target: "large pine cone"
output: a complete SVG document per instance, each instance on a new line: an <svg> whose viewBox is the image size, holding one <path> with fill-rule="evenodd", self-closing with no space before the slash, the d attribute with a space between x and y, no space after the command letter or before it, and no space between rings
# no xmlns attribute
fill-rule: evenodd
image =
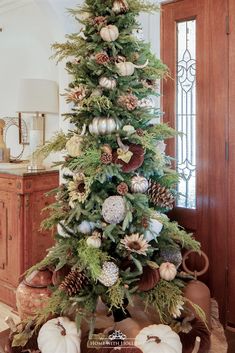
<svg viewBox="0 0 235 353"><path fill-rule="evenodd" d="M88 280L85 274L78 269L73 269L65 278L64 280L59 287L61 290L66 292L69 296L73 296L79 293L82 288L87 284Z"/></svg>
<svg viewBox="0 0 235 353"><path fill-rule="evenodd" d="M150 201L156 206L163 208L172 209L174 204L175 198L171 192L170 191L170 190L158 183L152 180L150 180L149 183L148 194L150 198Z"/></svg>

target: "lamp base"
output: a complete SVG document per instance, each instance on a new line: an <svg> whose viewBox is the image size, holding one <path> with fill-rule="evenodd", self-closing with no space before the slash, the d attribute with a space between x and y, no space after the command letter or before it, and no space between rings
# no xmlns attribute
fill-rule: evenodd
<svg viewBox="0 0 235 353"><path fill-rule="evenodd" d="M44 166L40 164L41 165L37 164L30 164L29 166L28 164L28 168L27 166L28 171L36 171L45 170L45 167Z"/></svg>

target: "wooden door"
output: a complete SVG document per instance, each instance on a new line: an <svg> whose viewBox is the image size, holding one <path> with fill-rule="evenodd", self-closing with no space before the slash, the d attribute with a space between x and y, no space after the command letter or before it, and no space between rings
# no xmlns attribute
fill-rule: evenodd
<svg viewBox="0 0 235 353"><path fill-rule="evenodd" d="M227 326L234 330L235 326L235 219L234 215L235 205L235 24L234 20L235 12L235 3L233 0L229 0L229 25L228 29L229 35L229 110L228 133L228 153L229 151L228 159L229 163L228 164L228 219L228 292L227 321Z"/></svg>
<svg viewBox="0 0 235 353"><path fill-rule="evenodd" d="M227 0L182 0L163 5L162 18L162 59L168 65L173 79L168 79L163 86L163 109L165 113L165 120L177 128L186 125L185 131L191 136L184 146L179 147L179 141L170 141L168 153L175 156L180 155L182 148L189 149L188 155L183 155L185 164L190 153L189 141L195 139L193 156L185 172L181 167L187 178L194 161L195 167L195 200L192 202L177 204L171 216L189 230L194 232L197 239L201 242L203 250L208 254L210 261L210 270L208 274L208 281L213 295L219 302L222 319L225 320L226 306L227 244L226 240L227 232L227 192L226 179L227 157L226 151L228 102L228 37L226 29L226 22L228 13ZM195 30L195 57L190 57L190 50L181 53L180 57L179 48L180 44L178 34L181 26L194 22ZM193 108L189 106L185 97L182 104L182 95L187 96L187 90L191 89L194 84L194 97ZM189 29L186 28L185 41ZM190 132L193 127L194 133Z"/></svg>

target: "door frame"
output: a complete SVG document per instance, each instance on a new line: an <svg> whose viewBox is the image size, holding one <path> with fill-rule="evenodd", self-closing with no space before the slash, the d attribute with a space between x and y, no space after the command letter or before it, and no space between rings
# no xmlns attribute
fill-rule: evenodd
<svg viewBox="0 0 235 353"><path fill-rule="evenodd" d="M174 74L176 66L175 21L196 17L200 30L197 30L197 47L201 49L197 51L197 121L197 140L204 142L197 145L198 192L197 203L197 212L195 220L196 226L196 238L201 242L203 250L208 254L210 262L210 268L207 276L207 280L213 296L218 300L222 322L226 321L227 295L227 186L227 163L225 149L227 138L228 97L228 82L229 74L227 65L223 66L223 73L221 73L221 62L224 63L228 53L228 37L225 30L226 20L228 13L227 3L223 0L198 0L194 2L190 0L179 0L162 5L161 32L161 58ZM169 79L163 82L163 91L162 106L165 113L165 120L174 126L175 118L175 85L174 80ZM175 219L183 222L190 217L190 212L183 213L177 208L174 215ZM174 154L174 142L170 141L168 151L170 155ZM174 48L174 53L167 48Z"/></svg>

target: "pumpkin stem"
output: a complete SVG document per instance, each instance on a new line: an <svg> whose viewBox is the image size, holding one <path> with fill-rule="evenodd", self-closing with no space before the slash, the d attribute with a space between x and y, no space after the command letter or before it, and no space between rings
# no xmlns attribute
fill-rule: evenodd
<svg viewBox="0 0 235 353"><path fill-rule="evenodd" d="M64 336L66 336L67 332L66 334L66 330L64 326L58 321L58 323L56 325L63 330L61 330L61 335Z"/></svg>
<svg viewBox="0 0 235 353"><path fill-rule="evenodd" d="M117 142L120 148L125 152L127 152L129 150L129 146L123 144L123 142L121 140L120 136L117 136Z"/></svg>
<svg viewBox="0 0 235 353"><path fill-rule="evenodd" d="M161 339L157 336L147 336L147 339L148 341L153 339L155 342L159 344L160 342L161 344Z"/></svg>

